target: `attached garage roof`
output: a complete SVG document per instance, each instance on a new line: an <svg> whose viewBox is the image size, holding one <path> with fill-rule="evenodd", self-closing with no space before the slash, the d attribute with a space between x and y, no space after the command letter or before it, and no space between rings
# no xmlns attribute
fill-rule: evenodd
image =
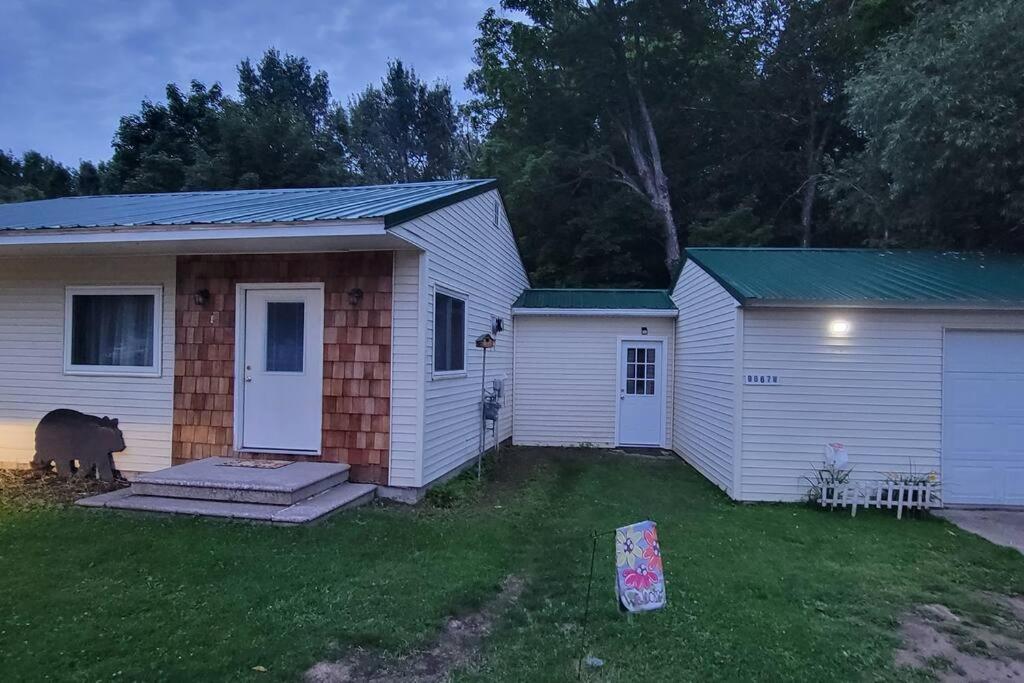
<svg viewBox="0 0 1024 683"><path fill-rule="evenodd" d="M714 278L743 305L905 306L947 308L1024 308L1024 257L953 252L848 249L696 248L687 250L687 256Z"/></svg>
<svg viewBox="0 0 1024 683"><path fill-rule="evenodd" d="M495 188L495 180L458 180L387 185L300 189L270 189L71 197L0 205L0 230L24 230L58 228L98 228L103 227L281 223L370 219L383 219L386 225L394 225Z"/></svg>
<svg viewBox="0 0 1024 683"><path fill-rule="evenodd" d="M594 314L614 312L619 313L628 312L635 315L651 314L657 312L676 314L676 308L666 290L654 289L551 289L536 288L525 290L513 305L514 311L518 313L557 314L561 313Z"/></svg>

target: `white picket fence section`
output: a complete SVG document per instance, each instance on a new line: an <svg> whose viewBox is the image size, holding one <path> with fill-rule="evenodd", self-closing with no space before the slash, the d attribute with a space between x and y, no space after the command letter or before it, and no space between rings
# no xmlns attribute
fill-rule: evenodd
<svg viewBox="0 0 1024 683"><path fill-rule="evenodd" d="M824 507L850 507L855 517L858 507L896 509L898 519L902 518L903 509L930 509L941 504L938 494L939 486L937 482L909 483L899 483L884 481L876 482L853 482L835 487L826 487L822 492L819 503Z"/></svg>

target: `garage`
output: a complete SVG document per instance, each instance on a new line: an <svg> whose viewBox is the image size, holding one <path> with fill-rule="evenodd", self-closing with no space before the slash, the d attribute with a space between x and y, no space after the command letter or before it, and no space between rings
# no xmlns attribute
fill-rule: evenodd
<svg viewBox="0 0 1024 683"><path fill-rule="evenodd" d="M607 448L622 446L669 448L670 442L674 339L674 328L677 312L666 290L529 289L520 296L513 308L515 338L513 440L516 445L549 446L591 446Z"/></svg>
<svg viewBox="0 0 1024 683"><path fill-rule="evenodd" d="M858 249L693 248L670 295L677 308L672 449L737 501L799 501L809 494L808 476L824 464L826 445L840 443L846 450L851 481L865 484L935 482L945 506L1024 506L1024 257L1009 255Z"/></svg>
<svg viewBox="0 0 1024 683"><path fill-rule="evenodd" d="M1024 333L987 331L946 330L944 353L942 442L945 503L952 505L1024 505Z"/></svg>

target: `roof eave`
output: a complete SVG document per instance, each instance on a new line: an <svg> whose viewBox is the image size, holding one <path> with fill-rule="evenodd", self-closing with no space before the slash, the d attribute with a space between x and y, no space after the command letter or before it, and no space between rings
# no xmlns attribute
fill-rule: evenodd
<svg viewBox="0 0 1024 683"><path fill-rule="evenodd" d="M676 318L679 310L673 309L635 309L569 308L547 308L513 307L512 311L513 315L528 316L560 316L615 317L655 317Z"/></svg>
<svg viewBox="0 0 1024 683"><path fill-rule="evenodd" d="M159 224L68 228L16 229L0 230L0 250L5 246L29 245L94 244L128 242L172 242L182 240L228 239L253 237L368 236L377 236L386 234L383 221L379 219L258 223L172 224L163 225Z"/></svg>
<svg viewBox="0 0 1024 683"><path fill-rule="evenodd" d="M492 190L497 189L497 179L488 179L467 188L455 191L449 194L403 209L383 215L384 227L388 229L423 216L449 206Z"/></svg>
<svg viewBox="0 0 1024 683"><path fill-rule="evenodd" d="M930 310L934 311L955 310L1000 311L1024 311L1024 302L1016 303L1009 302L961 301L938 302L934 301L865 301L819 300L749 299L741 304L744 308L812 308L863 309L913 310Z"/></svg>

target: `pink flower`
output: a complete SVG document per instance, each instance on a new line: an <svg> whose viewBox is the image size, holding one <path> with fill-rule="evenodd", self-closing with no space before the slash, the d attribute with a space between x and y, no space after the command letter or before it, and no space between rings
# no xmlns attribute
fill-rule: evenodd
<svg viewBox="0 0 1024 683"><path fill-rule="evenodd" d="M646 542L646 546L643 552L643 557L647 562L650 569L656 571L662 571L663 569L660 547L656 533L653 529L649 529L644 532L644 539Z"/></svg>
<svg viewBox="0 0 1024 683"><path fill-rule="evenodd" d="M640 562L635 569L628 569L624 570L622 575L626 586L634 589L643 590L649 589L652 585L659 582L659 577L644 564Z"/></svg>

